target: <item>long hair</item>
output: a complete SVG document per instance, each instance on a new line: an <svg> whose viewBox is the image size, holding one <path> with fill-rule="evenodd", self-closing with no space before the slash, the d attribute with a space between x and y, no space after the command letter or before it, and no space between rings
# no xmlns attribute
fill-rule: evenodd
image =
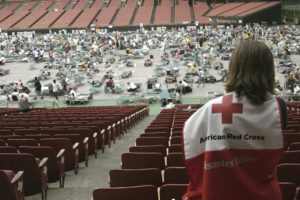
<svg viewBox="0 0 300 200"><path fill-rule="evenodd" d="M250 102L256 105L260 105L264 103L267 99L267 94L274 94L275 76L274 66L274 62L272 54L269 48L263 43L253 40L248 39L240 44L235 50L232 56L230 61L229 68L228 80L225 87L227 92L237 92L238 97L245 96L250 100Z"/></svg>

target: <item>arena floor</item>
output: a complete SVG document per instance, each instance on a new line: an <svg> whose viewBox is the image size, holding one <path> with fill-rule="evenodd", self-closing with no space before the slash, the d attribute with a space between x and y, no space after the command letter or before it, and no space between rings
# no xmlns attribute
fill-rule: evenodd
<svg viewBox="0 0 300 200"><path fill-rule="evenodd" d="M150 54L154 55L154 65L150 67L144 67L144 59L137 59L133 60L136 65L135 67L126 67L120 68L114 63L111 68L108 68L100 67L100 72L93 75L93 78L89 79L85 74L85 72L81 72L85 78L82 86L78 87L77 94L83 94L90 93L89 89L91 87L90 83L92 80L96 80L100 81L104 74L110 69L112 69L115 73L114 79L115 83L119 83L126 89L127 82L142 83L142 91L134 96L128 96L132 99L140 97L147 97L147 93L152 91L147 91L147 79L153 76L154 74L155 65L159 64L160 58L160 53L159 49L151 49ZM38 63L31 62L27 63L7 63L0 68L10 69L10 74L0 77L0 82L5 83L16 82L20 80L24 83L38 75L46 63ZM219 82L217 83L207 83L204 85L199 86L195 83L189 84L193 87L193 92L182 96L182 103L205 103L205 97L212 97L208 93L219 92L224 92L224 82ZM120 94L105 93L103 85L102 87L101 85L99 93L93 95L93 102L88 105L121 105L120 97L126 95L127 92ZM36 107L52 107L54 99L53 97L46 96L43 100L39 99L35 100ZM166 92L168 88L176 87L176 84L165 84L165 76L159 77L158 82L162 84L162 91ZM177 81L182 80L185 73L186 73L187 69L181 62L179 65L179 76L177 77ZM51 79L41 81L42 85L52 82L59 69L51 69ZM150 105L151 113L157 113L160 109L160 101L153 105ZM130 78L122 79L119 74L123 71L132 71L132 75ZM276 73L276 77L280 82L282 86L285 80L283 75L277 72ZM299 65L300 61L300 55L296 55L292 56L292 60ZM225 68L228 68L228 61L223 61L217 58L212 62L220 61L223 63ZM59 99L59 106L67 106L63 103L65 98L62 95ZM220 78L219 71L211 69L210 73ZM10 103L8 107L16 107L16 104ZM105 54L104 60L112 56ZM34 65L36 69L30 69L30 65ZM155 94L156 98L159 98L159 95ZM204 102L198 98L204 98ZM33 92L34 92L34 88L30 88ZM194 80L198 80L196 76ZM278 61L275 58L275 63Z"/></svg>

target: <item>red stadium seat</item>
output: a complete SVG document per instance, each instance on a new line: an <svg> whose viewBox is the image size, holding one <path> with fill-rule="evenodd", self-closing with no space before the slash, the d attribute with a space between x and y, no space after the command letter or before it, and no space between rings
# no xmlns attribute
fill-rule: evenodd
<svg viewBox="0 0 300 200"><path fill-rule="evenodd" d="M185 194L187 190L188 184L165 184L160 188L159 197L160 195L160 200L181 200L183 195Z"/></svg>
<svg viewBox="0 0 300 200"><path fill-rule="evenodd" d="M164 172L164 184L187 184L189 183L189 179L186 168L184 167L167 167Z"/></svg>
<svg viewBox="0 0 300 200"><path fill-rule="evenodd" d="M1 199L6 200L24 200L24 195L23 180L24 172L22 171L18 171L15 175L14 171L10 170L0 170L0 195Z"/></svg>
<svg viewBox="0 0 300 200"><path fill-rule="evenodd" d="M161 169L161 170L165 168L165 162L164 157L162 154L158 153L125 153L123 154L122 155L122 169L137 169L152 168L156 168Z"/></svg>

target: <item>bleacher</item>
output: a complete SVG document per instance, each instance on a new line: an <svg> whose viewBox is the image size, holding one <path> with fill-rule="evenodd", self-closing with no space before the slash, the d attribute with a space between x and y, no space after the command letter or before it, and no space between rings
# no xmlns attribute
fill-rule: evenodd
<svg viewBox="0 0 300 200"><path fill-rule="evenodd" d="M154 20L154 24L160 25L165 24L171 24L171 10L172 6L171 1L167 0L161 0L161 4L156 7L156 11Z"/></svg>
<svg viewBox="0 0 300 200"><path fill-rule="evenodd" d="M153 2L149 1L144 1L142 6L139 7L137 11L135 19L133 25L140 25L140 23L142 23L146 25L149 25L151 21L151 18L154 6L153 7Z"/></svg>
<svg viewBox="0 0 300 200"><path fill-rule="evenodd" d="M103 0L95 0L92 5L88 9L84 9L78 18L72 23L71 27L76 28L85 28L89 26L93 21L93 20L96 16L100 10L101 6L102 6Z"/></svg>
<svg viewBox="0 0 300 200"><path fill-rule="evenodd" d="M206 16L211 17L217 16L221 14L229 11L236 8L240 7L246 3L240 2L236 2L238 3L232 3L224 4L216 8L209 12Z"/></svg>
<svg viewBox="0 0 300 200"><path fill-rule="evenodd" d="M236 16L242 13L252 10L254 10L268 3L266 2L250 2L246 4L245 4L240 7L238 7L234 9L230 10L219 15L219 16L224 17L232 16Z"/></svg>
<svg viewBox="0 0 300 200"><path fill-rule="evenodd" d="M191 16L190 7L188 1L181 0L177 2L179 3L175 5L175 23L178 24L182 24L183 22L187 22L189 23L192 21Z"/></svg>
<svg viewBox="0 0 300 200"><path fill-rule="evenodd" d="M114 25L119 26L127 26L129 25L133 14L136 7L136 0L127 0L127 1L124 7L121 7L113 23Z"/></svg>
<svg viewBox="0 0 300 200"><path fill-rule="evenodd" d="M52 9L48 11L46 15L45 15L32 26L33 29L45 29L49 28L49 26L55 22L65 11L65 7L70 3L70 0L63 0L59 2L55 2L54 6L50 8Z"/></svg>
<svg viewBox="0 0 300 200"><path fill-rule="evenodd" d="M96 18L97 24L96 22L96 26L102 27L103 26L108 26L112 20L119 6L120 2L119 0L110 0L108 7L103 8Z"/></svg>
<svg viewBox="0 0 300 200"><path fill-rule="evenodd" d="M195 21L197 21L202 24L208 24L209 20L209 18L205 16L203 16L209 9L208 5L206 3L200 2L196 2L195 6L194 4Z"/></svg>
<svg viewBox="0 0 300 200"><path fill-rule="evenodd" d="M14 29L22 29L20 30L28 29L36 22L47 13L47 9L54 3L51 1L47 1L43 2L39 2L38 8L37 8L28 15L21 21L13 26Z"/></svg>

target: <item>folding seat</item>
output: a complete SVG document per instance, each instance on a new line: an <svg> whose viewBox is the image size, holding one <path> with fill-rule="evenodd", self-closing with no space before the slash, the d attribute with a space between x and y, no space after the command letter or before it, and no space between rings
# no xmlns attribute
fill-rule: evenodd
<svg viewBox="0 0 300 200"><path fill-rule="evenodd" d="M24 138L20 135L0 135L0 139L6 141L9 139L20 139Z"/></svg>
<svg viewBox="0 0 300 200"><path fill-rule="evenodd" d="M23 135L21 136L28 134L38 134L41 132L37 129L30 128L26 129L15 129L14 131L15 135Z"/></svg>
<svg viewBox="0 0 300 200"><path fill-rule="evenodd" d="M103 153L105 149L105 144L108 144L106 143L105 142L105 128L99 128L98 124L96 123L86 123L86 124L75 127L78 128L89 128L93 130L93 132L96 132L97 134L97 146L98 144L97 148L102 150Z"/></svg>
<svg viewBox="0 0 300 200"><path fill-rule="evenodd" d="M189 183L189 179L186 168L184 167L167 167L164 172L164 184L187 184Z"/></svg>
<svg viewBox="0 0 300 200"><path fill-rule="evenodd" d="M80 162L85 161L85 166L88 166L88 142L89 138L87 137L83 137L82 135L76 134L58 134L53 136L56 138L65 138L69 139L72 143L73 145L77 143L79 144L78 149L79 150L79 154L78 161Z"/></svg>
<svg viewBox="0 0 300 200"><path fill-rule="evenodd" d="M23 180L24 172L22 171L18 171L16 174L14 171L10 170L0 170L0 194L1 200L24 200L24 193Z"/></svg>
<svg viewBox="0 0 300 200"><path fill-rule="evenodd" d="M130 186L149 185L153 185L159 188L162 184L162 178L161 171L160 169L152 168L148 168L146 169L120 169L110 170L109 174L110 186L111 187L125 187Z"/></svg>
<svg viewBox="0 0 300 200"><path fill-rule="evenodd" d="M144 200L158 200L157 188L155 186L149 185L145 185L141 186L121 187L107 188L103 188L95 189L93 192L93 200L139 200L143 199Z"/></svg>
<svg viewBox="0 0 300 200"><path fill-rule="evenodd" d="M300 163L300 150L296 151L285 151L283 154L282 159L281 157L280 163Z"/></svg>
<svg viewBox="0 0 300 200"><path fill-rule="evenodd" d="M79 153L78 148L79 144L77 143L73 145L72 146L72 142L68 139L64 138L45 138L40 140L40 146L49 146L54 148L57 155L61 149L65 149L65 170L68 171L74 169L75 169L75 174L78 174L79 165L78 163L78 159Z"/></svg>
<svg viewBox="0 0 300 200"><path fill-rule="evenodd" d="M47 183L47 158L43 158L41 161L37 162L36 158L31 154L19 153L20 154L13 153L9 153L1 154L0 152L0 169L7 169L15 171L13 172L24 171L24 187L25 195L31 195L41 193L42 195L42 199L44 200L46 199Z"/></svg>
<svg viewBox="0 0 300 200"><path fill-rule="evenodd" d="M167 167L184 167L183 156L183 154L181 153L169 153L167 156Z"/></svg>
<svg viewBox="0 0 300 200"><path fill-rule="evenodd" d="M43 138L52 138L52 136L47 134L27 134L29 135L24 135L23 138L26 139L33 139L38 141Z"/></svg>
<svg viewBox="0 0 300 200"><path fill-rule="evenodd" d="M33 139L8 139L7 141L7 145L9 146L13 146L17 148L19 148L19 146L38 146L39 144L37 140Z"/></svg>
<svg viewBox="0 0 300 200"><path fill-rule="evenodd" d="M148 145L146 146L133 146L129 148L129 152L137 152L144 153L142 152L147 153L147 152L150 153L160 153L164 156L166 156L166 147L162 145Z"/></svg>
<svg viewBox="0 0 300 200"><path fill-rule="evenodd" d="M290 144L288 148L288 151L296 151L300 150L300 142L294 142Z"/></svg>
<svg viewBox="0 0 300 200"><path fill-rule="evenodd" d="M166 147L168 147L169 142L169 138L167 137L149 137L151 138L145 137L140 137L136 139L136 145L138 146L155 145L162 145Z"/></svg>
<svg viewBox="0 0 300 200"><path fill-rule="evenodd" d="M182 130L180 131L173 131L172 134L172 138L173 136L177 137L181 137L182 135Z"/></svg>
<svg viewBox="0 0 300 200"><path fill-rule="evenodd" d="M162 154L158 153L123 153L121 157L122 157L122 169L136 169L153 168L157 168L163 170L165 167L165 162L164 157Z"/></svg>
<svg viewBox="0 0 300 200"><path fill-rule="evenodd" d="M183 146L180 144L176 144L174 145L170 145L168 148L168 153L183 153Z"/></svg>
<svg viewBox="0 0 300 200"><path fill-rule="evenodd" d="M282 136L284 136L284 141L286 149L290 146L290 144L294 143L295 142L300 142L300 134L298 133L286 133Z"/></svg>
<svg viewBox="0 0 300 200"><path fill-rule="evenodd" d="M144 132L146 133L157 132L169 132L172 130L168 127L162 127L164 126L160 127L147 127Z"/></svg>
<svg viewBox="0 0 300 200"><path fill-rule="evenodd" d="M10 146L0 146L0 153L18 153L18 149L16 147Z"/></svg>
<svg viewBox="0 0 300 200"><path fill-rule="evenodd" d="M183 195L185 194L187 190L188 184L165 184L160 187L159 194L160 200L181 200Z"/></svg>
<svg viewBox="0 0 300 200"><path fill-rule="evenodd" d="M178 136L172 136L170 140L170 145L173 145L182 144L182 137Z"/></svg>
<svg viewBox="0 0 300 200"><path fill-rule="evenodd" d="M288 163L290 164L282 164L278 165L277 169L277 173L278 179L280 182L291 182L297 185L298 188L300 185L300 164L292 164Z"/></svg>
<svg viewBox="0 0 300 200"><path fill-rule="evenodd" d="M292 200L300 200L300 189L298 186L296 189L296 193L294 199Z"/></svg>
<svg viewBox="0 0 300 200"><path fill-rule="evenodd" d="M13 135L13 132L7 129L4 129L0 130L0 135Z"/></svg>
<svg viewBox="0 0 300 200"><path fill-rule="evenodd" d="M152 133L145 133L140 135L140 137L168 137L169 139L170 135L171 134L164 132L154 132Z"/></svg>
<svg viewBox="0 0 300 200"><path fill-rule="evenodd" d="M53 136L56 134L66 133L65 132L65 130L64 129L54 128L46 127L42 127L41 129L40 127L40 132L41 134L45 134Z"/></svg>
<svg viewBox="0 0 300 200"><path fill-rule="evenodd" d="M19 149L20 153L28 153L33 155L37 158L41 159L45 157L48 158L47 164L48 176L48 182L52 183L58 181L59 181L60 185L60 187L64 187L65 174L64 172L65 158L64 160L65 155L65 151L66 150L62 149L56 154L55 149L51 147L45 146L20 146Z"/></svg>
<svg viewBox="0 0 300 200"><path fill-rule="evenodd" d="M279 184L280 186L283 199L284 200L294 200L294 199L296 192L297 185L293 183L289 182L280 182Z"/></svg>
<svg viewBox="0 0 300 200"><path fill-rule="evenodd" d="M67 134L79 134L85 138L86 137L88 137L89 138L88 143L88 147L89 153L88 153L89 155L94 154L97 159L97 145L98 141L97 137L98 133L97 132L93 132L93 130L89 128L81 128L75 127L77 128L71 128L64 132Z"/></svg>
<svg viewBox="0 0 300 200"><path fill-rule="evenodd" d="M6 146L6 142L2 139L0 139L0 146Z"/></svg>

